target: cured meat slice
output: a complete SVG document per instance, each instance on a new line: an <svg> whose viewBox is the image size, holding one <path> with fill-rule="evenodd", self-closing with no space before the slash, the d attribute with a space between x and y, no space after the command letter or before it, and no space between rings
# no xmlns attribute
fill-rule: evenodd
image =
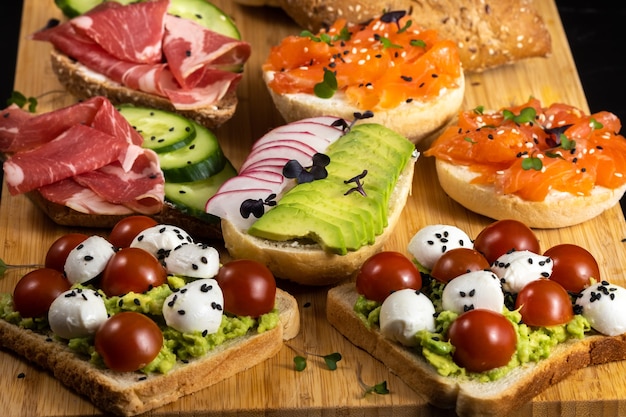
<svg viewBox="0 0 626 417"><path fill-rule="evenodd" d="M100 7L85 14L72 19L71 23L77 32L82 34L99 44L104 50L123 61L138 63L159 63L162 58L162 42L164 30L164 17L170 2L169 0L160 0L156 1L132 3L125 7L108 5L104 7Z"/></svg>
<svg viewBox="0 0 626 417"><path fill-rule="evenodd" d="M133 214L132 210L125 206L108 202L88 188L80 185L73 178L69 178L40 188L38 190L42 196L47 200L57 204L64 205L79 212L89 214L118 215L124 215Z"/></svg>

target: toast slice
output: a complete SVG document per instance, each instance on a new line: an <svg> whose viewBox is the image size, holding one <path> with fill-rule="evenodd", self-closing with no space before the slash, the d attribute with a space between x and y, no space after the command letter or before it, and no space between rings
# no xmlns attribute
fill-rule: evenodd
<svg viewBox="0 0 626 417"><path fill-rule="evenodd" d="M295 337L299 331L300 319L296 300L287 292L277 289L275 306L279 310L280 324L274 328L263 333L254 333L226 342L204 356L185 363L178 361L174 368L166 374L153 374L146 376L137 372L117 372L97 368L88 361L80 357L65 344L52 339L49 334L37 333L0 320L0 345L13 351L19 355L51 372L55 378L78 393L87 397L100 409L117 415L130 416L140 414L175 401L183 396L193 393L230 377L256 365L274 356L283 347L283 341Z"/></svg>
<svg viewBox="0 0 626 417"><path fill-rule="evenodd" d="M597 334L587 336L583 339L572 339L556 346L549 357L537 363L529 363L514 370L496 381L482 382L442 376L416 352L384 337L377 328L368 329L358 316L354 313L353 307L358 297L354 282L335 287L329 290L327 298L327 320L351 342L385 364L419 395L436 407L455 410L459 416L504 416L519 407L550 386L566 378L576 370L589 366L626 359L626 334L610 337Z"/></svg>

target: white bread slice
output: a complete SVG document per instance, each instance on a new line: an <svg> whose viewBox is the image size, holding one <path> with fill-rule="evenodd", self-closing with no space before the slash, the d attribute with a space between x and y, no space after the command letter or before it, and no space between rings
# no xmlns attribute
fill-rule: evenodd
<svg viewBox="0 0 626 417"><path fill-rule="evenodd" d="M224 98L214 105L202 108L190 110L177 110L168 99L163 97L128 88L88 69L83 65L54 48L51 52L51 66L60 83L73 95L79 99L85 99L97 96L105 96L115 105L126 103L174 112L193 120L210 129L217 128L233 116L238 103L238 99L235 91L229 92Z"/></svg>
<svg viewBox="0 0 626 417"><path fill-rule="evenodd" d="M465 78L463 74L456 80L456 88L442 91L439 96L427 102L422 102L415 100L409 103L402 103L396 108L375 111L372 118L367 119L368 123L378 123L389 128L406 137L415 144L421 150L426 149L454 118L462 104L465 90ZM355 113L364 111L347 102L342 92L336 92L334 96L327 99L304 93L279 94L268 88L271 97L277 109L281 115L288 123L302 119L328 114L332 114L347 120L352 120ZM263 76L267 85L273 78L273 71L264 71Z"/></svg>
<svg viewBox="0 0 626 417"><path fill-rule="evenodd" d="M552 191L548 195L544 201L538 202L527 201L515 195L497 194L493 186L471 184L470 182L477 174L471 172L468 167L436 159L436 169L440 184L447 195L469 210L497 220L509 218L513 218L521 221L532 228L560 228L578 224L593 218L617 204L626 191L626 184L619 188L614 189L598 186L594 187L590 196L576 196L569 193Z"/></svg>
<svg viewBox="0 0 626 417"><path fill-rule="evenodd" d="M564 379L574 371L589 366L626 359L626 334L610 337L596 334L557 345L547 359L519 367L500 379L492 382L465 381L439 375L434 368L415 352L383 337L378 329L368 329L358 316L353 312L353 307L358 297L354 282L331 288L328 293L326 312L328 321L351 342L383 363L395 373L420 396L436 407L454 410L458 416L505 416L550 386Z"/></svg>
<svg viewBox="0 0 626 417"><path fill-rule="evenodd" d="M388 224L383 233L377 236L374 243L343 255L331 254L326 252L318 244L304 244L290 241L286 242L278 242L257 238L246 233L227 220L222 220L221 227L226 249L235 258L254 259L268 266L275 276L295 282L299 284L322 286L336 283L352 277L358 270L364 261L374 254L380 251L398 223L408 197L411 192L416 158L411 157L398 179L389 201Z"/></svg>
<svg viewBox="0 0 626 417"><path fill-rule="evenodd" d="M142 373L118 372L97 368L85 359L80 357L63 343L53 340L48 335L32 332L0 319L0 344L28 360L50 371L58 380L78 393L87 397L100 409L119 415L130 416L140 414L175 401L183 396L193 393L223 380L254 366L274 356L283 347L283 341L295 337L299 331L300 321L296 299L286 292L277 288L276 305L280 313L280 324L273 329L260 334L254 333L230 341L221 345L203 357L184 363L179 361L171 371L163 375L159 374L151 375L144 379Z"/></svg>

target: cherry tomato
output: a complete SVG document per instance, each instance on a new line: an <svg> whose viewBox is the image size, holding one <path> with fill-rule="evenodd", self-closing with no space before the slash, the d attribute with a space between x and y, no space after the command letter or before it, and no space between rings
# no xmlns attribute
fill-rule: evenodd
<svg viewBox="0 0 626 417"><path fill-rule="evenodd" d="M64 266L69 252L89 237L88 235L80 233L69 233L60 237L52 243L47 252L45 259L45 267L54 269L64 273Z"/></svg>
<svg viewBox="0 0 626 417"><path fill-rule="evenodd" d="M62 272L56 270L51 268L41 268L29 272L20 279L14 289L13 296L14 309L24 318L31 318L47 316L51 303L62 293L70 289L71 285Z"/></svg>
<svg viewBox="0 0 626 417"><path fill-rule="evenodd" d="M140 313L126 311L114 315L105 321L96 332L94 342L96 351L101 355L107 367L115 371L126 372L139 370L151 362L159 353L163 344L163 335L156 323L148 317Z"/></svg>
<svg viewBox="0 0 626 417"><path fill-rule="evenodd" d="M578 293L590 285L590 277L600 282L600 273L598 263L592 254L584 248L574 244L559 244L548 249L544 254L552 259L553 263L553 270L550 279L559 283L568 291Z"/></svg>
<svg viewBox="0 0 626 417"><path fill-rule="evenodd" d="M535 234L530 228L520 221L509 219L503 219L495 222L487 226L480 232L474 241L474 249L482 253L490 264L491 264L500 256L512 250L527 250L539 254L540 252L540 244Z"/></svg>
<svg viewBox="0 0 626 417"><path fill-rule="evenodd" d="M422 286L422 281L420 273L414 263L401 253L392 251L383 251L372 256L363 263L357 275L356 282L357 291L369 300L377 301L382 303L388 295L395 291L408 288L420 290Z"/></svg>
<svg viewBox="0 0 626 417"><path fill-rule="evenodd" d="M132 215L134 216L129 216L122 219L113 227L108 239L115 247L122 248L129 247L133 240L139 233L148 228L157 225L157 221L150 217L142 215Z"/></svg>
<svg viewBox="0 0 626 417"><path fill-rule="evenodd" d="M490 310L476 309L461 314L449 327L449 341L455 348L453 355L454 362L472 372L483 372L508 364L516 350L517 334L512 324L504 315Z"/></svg>
<svg viewBox="0 0 626 417"><path fill-rule="evenodd" d="M256 317L269 312L274 308L276 292L276 282L273 274L266 266L256 261L244 259L239 259L224 264L220 269L216 278L224 297L224 310L235 315Z"/></svg>
<svg viewBox="0 0 626 417"><path fill-rule="evenodd" d="M572 302L566 290L557 282L547 279L540 279L530 282L523 287L517 295L515 306L516 309L520 309L522 320L526 325L544 327L558 325L568 323L574 317Z"/></svg>
<svg viewBox="0 0 626 417"><path fill-rule="evenodd" d="M456 248L447 251L441 255L439 259L435 263L431 271L431 276L441 282L446 283L462 274L469 272L490 269L490 264L482 254L474 249L466 248Z"/></svg>
<svg viewBox="0 0 626 417"><path fill-rule="evenodd" d="M166 282L167 274L166 270L154 256L141 248L127 247L119 250L110 258L102 274L101 285L102 289L108 297L126 294L129 292L142 293L154 287L160 286Z"/></svg>

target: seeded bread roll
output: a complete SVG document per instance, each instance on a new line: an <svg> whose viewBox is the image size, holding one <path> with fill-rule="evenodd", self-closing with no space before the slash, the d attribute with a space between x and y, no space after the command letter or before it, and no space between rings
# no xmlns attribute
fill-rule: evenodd
<svg viewBox="0 0 626 417"><path fill-rule="evenodd" d="M280 324L273 329L262 333L252 333L232 340L220 345L203 357L191 360L187 363L178 362L167 374L155 374L147 376L141 373L127 372L118 372L97 368L86 359L79 356L64 343L52 339L47 335L34 332L0 320L0 345L15 352L29 361L37 364L50 371L54 377L70 388L87 397L100 409L119 415L130 416L140 414L175 401L184 396L195 392L219 382L256 365L274 356L283 347L283 340L288 340L296 336L299 331L299 312L296 300L286 292L277 288L276 305L280 313Z"/></svg>
<svg viewBox="0 0 626 417"><path fill-rule="evenodd" d="M488 186L469 183L477 175L471 172L467 166L457 165L438 159L436 159L436 169L440 184L444 191L453 199L468 209L496 220L500 219L515 218L532 228L559 228L578 224L593 218L617 204L626 191L626 184L616 189L610 189L596 185L589 196L578 196L564 192L551 191L544 201L537 202L526 200L511 194L505 195L496 193L493 186Z"/></svg>

